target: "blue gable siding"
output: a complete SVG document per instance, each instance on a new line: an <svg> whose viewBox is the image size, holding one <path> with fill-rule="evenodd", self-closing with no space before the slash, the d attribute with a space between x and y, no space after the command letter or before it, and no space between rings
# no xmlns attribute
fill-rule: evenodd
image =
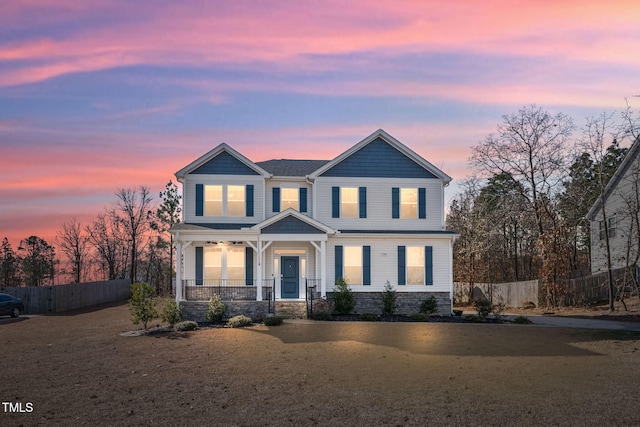
<svg viewBox="0 0 640 427"><path fill-rule="evenodd" d="M191 174L212 174L235 175L259 175L257 172L227 152L223 150L222 152L204 164L192 171Z"/></svg>
<svg viewBox="0 0 640 427"><path fill-rule="evenodd" d="M299 219L292 216L287 216L279 221L262 229L262 234L325 234L325 232Z"/></svg>
<svg viewBox="0 0 640 427"><path fill-rule="evenodd" d="M437 178L433 174L402 153L380 138L377 138L337 164L323 173L322 176L333 177L373 177L396 178Z"/></svg>

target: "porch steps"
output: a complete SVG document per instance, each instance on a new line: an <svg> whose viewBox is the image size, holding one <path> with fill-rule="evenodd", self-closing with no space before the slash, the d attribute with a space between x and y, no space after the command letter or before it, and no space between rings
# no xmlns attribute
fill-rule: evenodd
<svg viewBox="0 0 640 427"><path fill-rule="evenodd" d="M307 303L304 301L275 301L275 314L278 316L291 319L296 318L307 318Z"/></svg>

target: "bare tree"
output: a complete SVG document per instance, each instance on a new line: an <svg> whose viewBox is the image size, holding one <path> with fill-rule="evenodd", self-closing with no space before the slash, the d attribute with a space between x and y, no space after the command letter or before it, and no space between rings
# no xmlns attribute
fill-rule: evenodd
<svg viewBox="0 0 640 427"><path fill-rule="evenodd" d="M119 277L121 270L124 270L125 263L129 248L127 246L123 246L123 242L127 242L126 236L113 210L98 214L96 219L89 225L85 229L89 244L95 249L99 265L107 272L106 277L109 280L113 280Z"/></svg>
<svg viewBox="0 0 640 427"><path fill-rule="evenodd" d="M606 159L608 148L611 142L616 141L619 132L612 120L612 114L603 114L595 118L591 117L587 119L580 146L593 159L595 167L595 180L594 187L600 207L599 224L599 238L605 242L606 262L609 286L609 310L614 312L615 287L612 264L611 235L615 228L616 216L609 214L607 200L606 187L611 173L606 170L608 163Z"/></svg>
<svg viewBox="0 0 640 427"><path fill-rule="evenodd" d="M130 243L130 277L133 282L137 279L137 262L139 254L142 248L145 235L150 229L151 222L150 217L152 197L150 196L148 187L140 186L138 190L128 189L119 189L116 193L115 211L122 225Z"/></svg>
<svg viewBox="0 0 640 427"><path fill-rule="evenodd" d="M471 302L475 285L481 280L486 280L487 270L483 258L486 251L487 236L485 216L478 208L477 203L481 190L479 180L473 177L462 181L461 186L462 190L451 203L446 222L448 228L456 231L461 236L454 242L454 280L468 283L468 298Z"/></svg>
<svg viewBox="0 0 640 427"><path fill-rule="evenodd" d="M73 280L76 283L81 283L85 276L87 268L88 244L88 239L84 231L80 222L74 217L70 221L62 223L61 228L57 233L56 240L58 247L67 258L71 265Z"/></svg>
<svg viewBox="0 0 640 427"><path fill-rule="evenodd" d="M561 177L566 173L567 149L569 139L575 127L571 118L561 113L554 115L534 105L520 109L517 114L503 116L503 122L497 126L497 134L491 134L479 145L473 149L471 164L489 177L505 173L522 186L522 197L526 199L535 216L539 235L545 234L545 213L550 216L548 204L556 186L561 183Z"/></svg>

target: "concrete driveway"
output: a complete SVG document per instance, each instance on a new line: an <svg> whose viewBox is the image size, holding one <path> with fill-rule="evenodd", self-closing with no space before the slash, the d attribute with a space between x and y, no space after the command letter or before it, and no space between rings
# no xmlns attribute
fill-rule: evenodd
<svg viewBox="0 0 640 427"><path fill-rule="evenodd" d="M578 318L563 316L537 315L524 315L528 318L536 325L562 327L593 329L621 330L636 331L640 331L640 323L608 320L604 320L585 318ZM520 315L514 314L507 314L503 316L511 321Z"/></svg>

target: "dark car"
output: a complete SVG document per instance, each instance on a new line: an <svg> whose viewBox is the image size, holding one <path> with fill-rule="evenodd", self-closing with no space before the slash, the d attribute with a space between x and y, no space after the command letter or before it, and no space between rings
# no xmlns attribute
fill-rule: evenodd
<svg viewBox="0 0 640 427"><path fill-rule="evenodd" d="M22 300L13 296L8 294L0 293L0 315L11 315L11 317L19 317L20 313L24 311L24 305Z"/></svg>

